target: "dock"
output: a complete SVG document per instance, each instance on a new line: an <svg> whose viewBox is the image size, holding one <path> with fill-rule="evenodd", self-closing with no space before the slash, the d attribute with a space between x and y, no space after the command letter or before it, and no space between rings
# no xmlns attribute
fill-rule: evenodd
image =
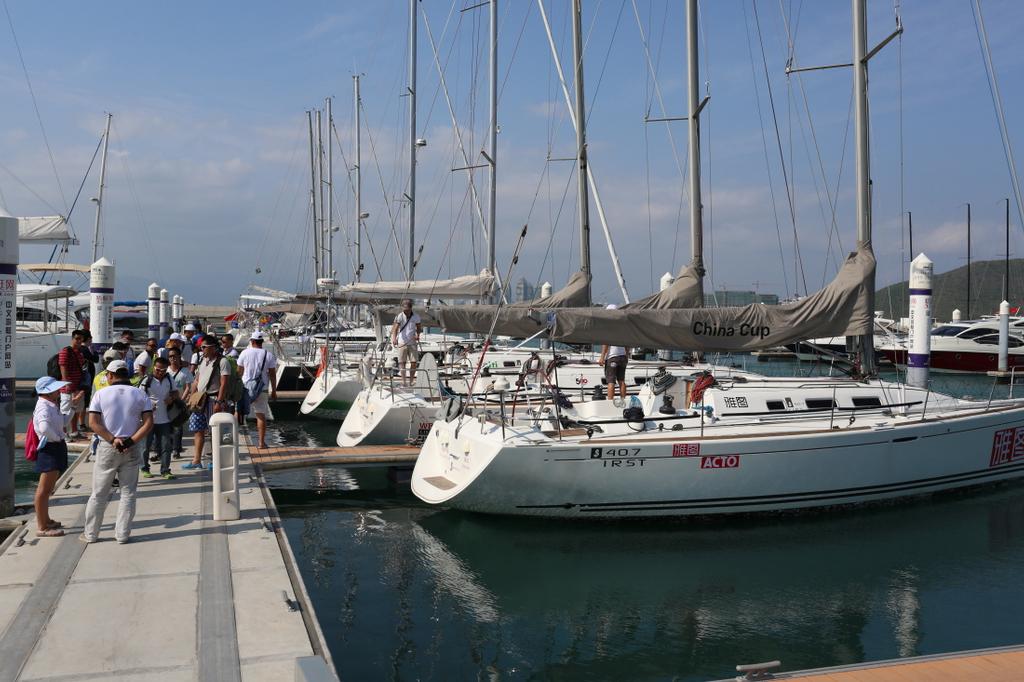
<svg viewBox="0 0 1024 682"><path fill-rule="evenodd" d="M99 543L80 542L86 502L91 492L92 461L80 456L60 480L51 505L51 516L65 525L64 538L38 538L33 516L0 545L0 680L138 679L185 680L336 680L330 656L264 479L243 448L239 464L240 520L225 522L212 521L212 481L209 469L195 472L180 469L188 458L171 462L176 480L140 479L131 543L119 544L112 537L118 502L116 491L108 507Z"/></svg>
<svg viewBox="0 0 1024 682"><path fill-rule="evenodd" d="M250 455L252 462L264 470L286 469L322 465L387 465L414 464L420 451L420 446L392 445L369 445L352 447L271 447L264 449L250 448Z"/></svg>

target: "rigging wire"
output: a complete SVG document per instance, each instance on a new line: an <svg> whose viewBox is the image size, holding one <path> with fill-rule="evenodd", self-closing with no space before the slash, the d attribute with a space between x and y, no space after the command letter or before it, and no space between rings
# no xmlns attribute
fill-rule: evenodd
<svg viewBox="0 0 1024 682"><path fill-rule="evenodd" d="M270 218L262 240L256 252L256 266L259 270L259 263L262 258L264 250L270 235L276 225L276 220L278 209L289 179L291 178L294 171L294 165L298 154L298 150L301 145L295 143L293 146L292 154L288 162L287 167L275 200Z"/></svg>
<svg viewBox="0 0 1024 682"><path fill-rule="evenodd" d="M4 171L16 182L37 199L53 213L58 215L62 213L60 210L54 207L45 199L34 190L19 177L14 172L1 162L0 163L0 170Z"/></svg>
<svg viewBox="0 0 1024 682"><path fill-rule="evenodd" d="M65 207L65 214L69 220L70 213L54 157L43 122L31 79L27 68L9 9L7 0L3 0L4 8L14 43L30 95L35 113L40 129L57 185L61 200ZM76 236L69 221L72 237Z"/></svg>

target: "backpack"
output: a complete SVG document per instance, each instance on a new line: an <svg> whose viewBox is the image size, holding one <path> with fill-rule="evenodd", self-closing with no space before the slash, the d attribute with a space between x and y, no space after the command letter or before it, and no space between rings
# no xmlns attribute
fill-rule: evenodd
<svg viewBox="0 0 1024 682"><path fill-rule="evenodd" d="M255 402L266 388L266 384L264 383L263 376L269 354L269 350L264 350L263 359L255 378L244 383L246 395L250 403Z"/></svg>
<svg viewBox="0 0 1024 682"><path fill-rule="evenodd" d="M33 419L31 418L27 422L24 449L26 460L33 461L37 460L37 454L39 446L39 439L34 427Z"/></svg>
<svg viewBox="0 0 1024 682"><path fill-rule="evenodd" d="M67 350L73 351L72 346L67 346L59 352L48 359L46 367L47 367L47 375L57 380L62 380L62 376L59 359L60 357L60 352Z"/></svg>

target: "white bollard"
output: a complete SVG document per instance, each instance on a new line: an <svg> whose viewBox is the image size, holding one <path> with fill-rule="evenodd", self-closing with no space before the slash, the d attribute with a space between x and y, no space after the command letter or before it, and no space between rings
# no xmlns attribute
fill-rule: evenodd
<svg viewBox="0 0 1024 682"><path fill-rule="evenodd" d="M238 425L233 414L222 412L213 415L209 421L213 454L213 520L218 521L238 520L240 516L238 485ZM230 435L225 439L225 433Z"/></svg>
<svg viewBox="0 0 1024 682"><path fill-rule="evenodd" d="M157 283L152 283L148 288L147 302L148 312L148 338L159 339L159 297L161 288Z"/></svg>
<svg viewBox="0 0 1024 682"><path fill-rule="evenodd" d="M960 322L962 318L961 310L955 308L952 312L952 322Z"/></svg>
<svg viewBox="0 0 1024 682"><path fill-rule="evenodd" d="M666 272L660 279L660 291L664 291L674 283L674 278L670 273ZM660 360L667 361L671 359L671 351L664 349L657 350L657 356Z"/></svg>
<svg viewBox="0 0 1024 682"><path fill-rule="evenodd" d="M909 282L910 314L910 343L907 366L907 384L921 388L927 388L929 374L933 262L922 253L911 262Z"/></svg>
<svg viewBox="0 0 1024 682"><path fill-rule="evenodd" d="M0 401L0 518L10 516L14 511L15 479L15 388L16 380L15 363L17 268L19 261L19 224L17 219L8 215L0 207L0 322Z"/></svg>
<svg viewBox="0 0 1024 682"><path fill-rule="evenodd" d="M169 292L165 289L161 289L159 296L159 339L164 339L169 336L170 318Z"/></svg>
<svg viewBox="0 0 1024 682"><path fill-rule="evenodd" d="M113 315L115 284L115 267L107 258L102 257L90 266L90 310L89 323L95 350L102 354L114 341Z"/></svg>
<svg viewBox="0 0 1024 682"><path fill-rule="evenodd" d="M1009 313L1009 303L1005 300L1000 303L999 310L999 334L998 357L998 372L1008 372Z"/></svg>
<svg viewBox="0 0 1024 682"><path fill-rule="evenodd" d="M541 289L540 298L546 298L552 295L553 288L550 282L545 282L541 285Z"/></svg>
<svg viewBox="0 0 1024 682"><path fill-rule="evenodd" d="M183 323L183 301L182 297L178 295L174 295L172 301L172 309L173 331L178 333L182 333Z"/></svg>

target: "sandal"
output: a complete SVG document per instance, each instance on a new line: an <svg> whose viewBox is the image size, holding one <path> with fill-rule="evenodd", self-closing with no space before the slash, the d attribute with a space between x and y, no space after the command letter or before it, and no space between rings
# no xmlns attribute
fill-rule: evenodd
<svg viewBox="0 0 1024 682"><path fill-rule="evenodd" d="M37 531L36 536L39 537L60 537L64 535L64 530L57 528L48 528L45 530Z"/></svg>
<svg viewBox="0 0 1024 682"><path fill-rule="evenodd" d="M51 520L46 526L47 529L59 529L63 527L61 522L55 520Z"/></svg>

